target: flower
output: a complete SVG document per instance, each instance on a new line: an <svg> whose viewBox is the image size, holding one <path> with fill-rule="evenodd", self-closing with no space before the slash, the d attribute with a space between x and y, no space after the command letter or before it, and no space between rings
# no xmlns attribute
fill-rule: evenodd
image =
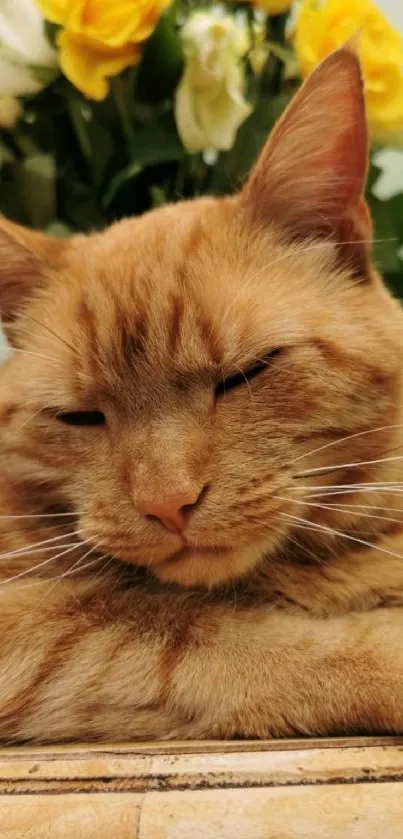
<svg viewBox="0 0 403 839"><path fill-rule="evenodd" d="M13 128L19 118L22 114L23 110L17 98L6 96L4 97L0 97L0 128L4 128L9 129Z"/></svg>
<svg viewBox="0 0 403 839"><path fill-rule="evenodd" d="M54 76L57 65L57 55L45 36L44 27L44 20L33 0L2 0L0 7L0 97L5 97L10 107L10 97L36 94ZM9 119L12 112L8 109ZM14 102L14 113L17 106Z"/></svg>
<svg viewBox="0 0 403 839"><path fill-rule="evenodd" d="M270 52L270 47L266 39L265 15L259 11L255 13L255 20L252 21L251 26L251 32L252 44L248 54L248 59L254 73L258 75L263 71ZM259 19L260 15L263 19Z"/></svg>
<svg viewBox="0 0 403 839"><path fill-rule="evenodd" d="M250 48L250 38L244 21L222 13L219 8L193 13L181 29L181 36L185 57L185 69L175 97L175 114L178 131L184 145L190 153L210 149L227 150L232 147L238 128L251 112L251 107L244 98L245 77L241 61Z"/></svg>
<svg viewBox="0 0 403 839"><path fill-rule="evenodd" d="M377 7L369 0L302 0L297 11L293 36L296 52L303 75L307 75L315 65L336 48L344 43L352 36L356 35L358 39L358 50L361 61L365 88L368 122L374 140L394 142L403 129L403 39Z"/></svg>
<svg viewBox="0 0 403 839"><path fill-rule="evenodd" d="M373 163L381 173L372 187L371 193L381 201L387 201L399 194L403 194L403 150L382 148L373 155Z"/></svg>
<svg viewBox="0 0 403 839"><path fill-rule="evenodd" d="M293 0L254 0L254 4L265 11L269 16L273 16L285 13L290 9Z"/></svg>
<svg viewBox="0 0 403 839"><path fill-rule="evenodd" d="M136 64L140 56L140 44L150 36L161 14L170 4L170 0L35 0L48 20L63 27L56 37L60 53L60 64L63 72L70 81L89 98L100 101L105 98L109 90L108 78L117 75L128 67Z"/></svg>

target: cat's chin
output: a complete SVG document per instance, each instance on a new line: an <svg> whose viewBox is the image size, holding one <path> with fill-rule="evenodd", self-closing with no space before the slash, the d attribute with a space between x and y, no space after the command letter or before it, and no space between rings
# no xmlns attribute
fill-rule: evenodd
<svg viewBox="0 0 403 839"><path fill-rule="evenodd" d="M238 549L226 548L201 548L201 549L186 547L172 557L157 565L152 566L151 570L161 582L175 583L184 587L205 587L209 588L223 584L228 581L242 577L254 567L264 553L264 549L260 546L246 546Z"/></svg>

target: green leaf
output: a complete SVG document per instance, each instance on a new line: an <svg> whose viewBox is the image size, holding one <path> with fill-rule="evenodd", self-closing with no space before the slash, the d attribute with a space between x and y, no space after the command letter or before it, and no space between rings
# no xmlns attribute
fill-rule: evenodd
<svg viewBox="0 0 403 839"><path fill-rule="evenodd" d="M45 21L44 27L45 29L45 34L52 46L56 46L56 40L57 34L60 28L58 24L55 24L49 21Z"/></svg>
<svg viewBox="0 0 403 839"><path fill-rule="evenodd" d="M35 80L43 87L45 87L52 83L60 73L59 67L51 67L44 65L30 64L32 65L28 65L28 69Z"/></svg>
<svg viewBox="0 0 403 839"><path fill-rule="evenodd" d="M152 209L157 208L163 206L167 201L167 197L164 190L160 187L155 185L150 187L150 191L152 203Z"/></svg>
<svg viewBox="0 0 403 839"><path fill-rule="evenodd" d="M110 131L99 121L95 119L91 105L76 99L71 99L68 106L77 139L81 152L87 163L89 172L95 185L100 186L103 180L105 170L115 151L115 146Z"/></svg>
<svg viewBox="0 0 403 839"><path fill-rule="evenodd" d="M5 142L0 139L0 167L4 166L5 164L10 163L14 160L14 155L10 149Z"/></svg>
<svg viewBox="0 0 403 839"><path fill-rule="evenodd" d="M88 129L88 135L92 150L92 170L95 184L99 186L103 181L105 170L115 151L115 146L111 134L103 125L92 120L89 124Z"/></svg>
<svg viewBox="0 0 403 839"><path fill-rule="evenodd" d="M141 101L149 103L155 103L171 96L177 87L183 71L183 56L181 43L175 25L169 16L162 16L152 36L146 43L141 63L138 69L136 93L136 97Z"/></svg>
<svg viewBox="0 0 403 839"><path fill-rule="evenodd" d="M259 101L256 107L249 117L240 127L233 148L228 152L220 157L220 165L214 173L214 187L220 191L227 191L242 182L246 175L250 170L275 123L289 102L290 97L286 95L279 95L271 98L265 98Z"/></svg>
<svg viewBox="0 0 403 839"><path fill-rule="evenodd" d="M401 262L398 256L399 238L393 213L391 210L390 202L383 202L371 196L370 205L372 217L374 224L374 244L373 257L376 264L382 273L393 273L401 270Z"/></svg>
<svg viewBox="0 0 403 839"><path fill-rule="evenodd" d="M84 231L90 231L100 229L104 227L106 223L106 219L91 186L74 180L73 178L66 177L63 183L64 192L63 197L63 219L73 230Z"/></svg>
<svg viewBox="0 0 403 839"><path fill-rule="evenodd" d="M382 170L371 160L368 172L367 178L366 189L369 196L372 192L372 189L378 178L382 174Z"/></svg>
<svg viewBox="0 0 403 839"><path fill-rule="evenodd" d="M137 133L134 139L131 151L133 158L145 168L149 166L180 160L186 154L177 132L172 116L169 115L151 124Z"/></svg>
<svg viewBox="0 0 403 839"><path fill-rule="evenodd" d="M16 187L24 208L29 224L34 227L44 228L53 220L56 214L56 190L55 186L56 170L54 158L50 155L44 154L38 154L27 158L15 167L16 181Z"/></svg>
<svg viewBox="0 0 403 839"><path fill-rule="evenodd" d="M70 113L72 122L81 151L83 155L88 161L92 161L92 145L89 137L88 122L85 117L83 102L76 98L72 98L68 100L68 109Z"/></svg>
<svg viewBox="0 0 403 839"><path fill-rule="evenodd" d="M136 161L134 161L126 168L115 175L112 179L102 199L102 205L105 209L110 205L116 196L119 190L125 183L134 178L143 170L143 166Z"/></svg>
<svg viewBox="0 0 403 839"><path fill-rule="evenodd" d="M398 236L400 246L403 246L403 192L392 197L387 203L390 213L393 218L394 222L394 227Z"/></svg>
<svg viewBox="0 0 403 839"><path fill-rule="evenodd" d="M67 238L72 235L73 231L71 227L64 223L56 220L50 224L49 224L45 231L48 234L57 238Z"/></svg>
<svg viewBox="0 0 403 839"><path fill-rule="evenodd" d="M23 201L20 200L20 196L16 189L14 172L8 171L5 177L2 172L0 195L0 213L17 222L23 224L28 224L29 222L25 212ZM10 168L7 166L6 170Z"/></svg>

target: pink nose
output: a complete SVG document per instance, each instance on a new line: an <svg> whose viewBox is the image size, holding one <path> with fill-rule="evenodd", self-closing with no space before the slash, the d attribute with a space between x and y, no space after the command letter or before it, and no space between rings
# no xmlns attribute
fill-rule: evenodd
<svg viewBox="0 0 403 839"><path fill-rule="evenodd" d="M192 507L197 503L199 496L198 492L190 491L173 495L159 501L145 500L141 500L136 503L136 509L142 516L151 516L159 519L164 528L170 532L182 532L186 526L186 508Z"/></svg>

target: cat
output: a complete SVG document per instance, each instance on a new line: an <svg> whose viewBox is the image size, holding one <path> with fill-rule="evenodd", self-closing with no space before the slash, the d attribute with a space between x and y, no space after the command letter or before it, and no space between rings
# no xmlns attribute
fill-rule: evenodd
<svg viewBox="0 0 403 839"><path fill-rule="evenodd" d="M259 738L375 732L403 732L403 510L401 505L403 446L403 314L371 264L371 220L363 197L367 166L367 131L359 61L351 48L345 46L331 55L309 76L274 129L247 182L236 196L179 202L115 224L107 230L60 241L2 219L0 223L0 309L13 351L0 370L0 739L4 743L173 738Z"/></svg>

